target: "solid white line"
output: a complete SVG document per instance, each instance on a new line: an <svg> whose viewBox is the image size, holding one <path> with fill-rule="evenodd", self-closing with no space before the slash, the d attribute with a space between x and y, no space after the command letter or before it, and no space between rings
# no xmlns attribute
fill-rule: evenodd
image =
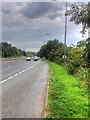
<svg viewBox="0 0 90 120"><path fill-rule="evenodd" d="M22 73L23 73L28 70L34 67L40 63L40 60L39 62L23 70L18 73L17 73L14 75L0 82L0 84L1 84L17 76L21 74Z"/></svg>

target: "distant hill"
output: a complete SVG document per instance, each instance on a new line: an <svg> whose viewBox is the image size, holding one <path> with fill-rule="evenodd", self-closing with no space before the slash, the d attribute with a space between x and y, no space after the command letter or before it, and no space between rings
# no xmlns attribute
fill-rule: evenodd
<svg viewBox="0 0 90 120"><path fill-rule="evenodd" d="M28 51L27 53L26 51L26 56L31 56L29 57L33 56L32 57L38 54L35 52Z"/></svg>

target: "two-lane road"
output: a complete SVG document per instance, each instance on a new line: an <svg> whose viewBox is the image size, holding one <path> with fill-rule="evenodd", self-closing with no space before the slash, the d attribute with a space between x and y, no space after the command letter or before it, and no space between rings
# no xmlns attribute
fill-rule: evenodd
<svg viewBox="0 0 90 120"><path fill-rule="evenodd" d="M2 65L2 80L0 83L1 85L2 83L2 117L5 118L40 118L44 117L45 110L46 104L47 89L48 77L48 66L45 62L41 61L20 61L22 62L18 62L4 63Z"/></svg>

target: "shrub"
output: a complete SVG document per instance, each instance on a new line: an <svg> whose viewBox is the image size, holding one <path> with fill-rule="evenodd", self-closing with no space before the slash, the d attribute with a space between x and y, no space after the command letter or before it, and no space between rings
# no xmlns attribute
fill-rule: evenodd
<svg viewBox="0 0 90 120"><path fill-rule="evenodd" d="M90 68L88 68L88 79L90 79Z"/></svg>
<svg viewBox="0 0 90 120"><path fill-rule="evenodd" d="M73 75L75 72L74 66L70 63L68 63L66 67L68 71L68 73Z"/></svg>
<svg viewBox="0 0 90 120"><path fill-rule="evenodd" d="M87 68L85 68L81 66L82 67L80 67L76 70L76 74L78 78L82 80L87 81L88 77L88 72Z"/></svg>

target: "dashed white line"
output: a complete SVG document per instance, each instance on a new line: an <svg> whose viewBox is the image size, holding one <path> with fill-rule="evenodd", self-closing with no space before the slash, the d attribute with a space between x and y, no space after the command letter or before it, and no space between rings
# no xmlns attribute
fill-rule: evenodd
<svg viewBox="0 0 90 120"><path fill-rule="evenodd" d="M23 73L28 70L32 68L40 63L40 60L39 62L23 70L18 73L17 73L14 75L0 82L0 84L1 84L17 76L21 74L22 73Z"/></svg>

